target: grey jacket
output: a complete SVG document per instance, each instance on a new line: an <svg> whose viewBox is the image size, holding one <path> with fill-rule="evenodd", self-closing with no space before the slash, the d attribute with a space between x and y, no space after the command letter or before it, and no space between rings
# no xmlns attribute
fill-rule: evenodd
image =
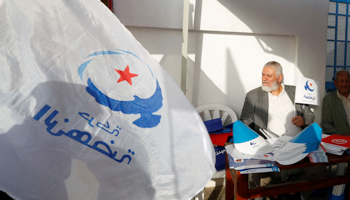
<svg viewBox="0 0 350 200"><path fill-rule="evenodd" d="M341 100L337 95L337 91L335 91L323 97L322 110L322 119L321 126L324 132L328 134L343 134L350 133L350 129L349 126L345 109Z"/></svg>
<svg viewBox="0 0 350 200"><path fill-rule="evenodd" d="M250 127L258 133L259 133L259 128L267 129L268 119L269 102L268 97L268 92L265 91L264 92L261 87L254 89L247 93L246 96L241 115L240 120ZM314 113L310 109L309 105L304 105L299 104L295 104L297 115L301 116L304 120L306 127L314 122ZM295 86L283 85L285 86L285 90L294 105L295 93Z"/></svg>

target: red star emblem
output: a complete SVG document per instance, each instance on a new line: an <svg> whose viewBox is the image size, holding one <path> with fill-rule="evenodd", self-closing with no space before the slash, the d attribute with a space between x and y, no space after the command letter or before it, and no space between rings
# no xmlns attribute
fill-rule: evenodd
<svg viewBox="0 0 350 200"><path fill-rule="evenodd" d="M312 83L310 83L310 86L312 86Z"/></svg>
<svg viewBox="0 0 350 200"><path fill-rule="evenodd" d="M118 81L117 83L121 82L122 81L127 81L131 86L132 84L131 78L138 76L137 74L130 73L129 67L128 64L124 71L119 70L115 69L116 72L121 76Z"/></svg>

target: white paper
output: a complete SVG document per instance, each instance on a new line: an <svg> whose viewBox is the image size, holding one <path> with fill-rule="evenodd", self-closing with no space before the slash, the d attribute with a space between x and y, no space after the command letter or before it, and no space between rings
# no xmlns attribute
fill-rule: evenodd
<svg viewBox="0 0 350 200"><path fill-rule="evenodd" d="M230 154L233 158L238 159L252 159L250 158L258 159L269 160L273 160L273 155L272 153L264 154L255 155L245 154L241 152L236 149L235 149L233 144L231 144L226 146L225 145L226 151L226 152Z"/></svg>

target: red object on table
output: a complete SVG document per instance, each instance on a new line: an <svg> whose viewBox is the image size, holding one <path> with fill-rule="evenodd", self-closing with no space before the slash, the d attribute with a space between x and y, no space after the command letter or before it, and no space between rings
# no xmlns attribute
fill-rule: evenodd
<svg viewBox="0 0 350 200"><path fill-rule="evenodd" d="M210 137L212 141L213 145L224 146L225 146L225 143L227 143L227 138L228 140L229 133L223 133L219 134L210 134Z"/></svg>
<svg viewBox="0 0 350 200"><path fill-rule="evenodd" d="M346 136L340 135L334 134L336 135L331 135L327 137L322 139L322 142L327 143L334 145L336 145L348 148L350 147L350 136Z"/></svg>

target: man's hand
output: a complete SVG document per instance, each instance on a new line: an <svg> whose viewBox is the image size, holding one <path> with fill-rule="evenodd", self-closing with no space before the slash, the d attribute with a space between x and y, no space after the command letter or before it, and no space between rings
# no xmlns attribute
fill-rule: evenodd
<svg viewBox="0 0 350 200"><path fill-rule="evenodd" d="M302 117L300 116L295 116L297 117L293 117L292 120L291 120L294 125L298 127L301 127L305 125L305 123Z"/></svg>

